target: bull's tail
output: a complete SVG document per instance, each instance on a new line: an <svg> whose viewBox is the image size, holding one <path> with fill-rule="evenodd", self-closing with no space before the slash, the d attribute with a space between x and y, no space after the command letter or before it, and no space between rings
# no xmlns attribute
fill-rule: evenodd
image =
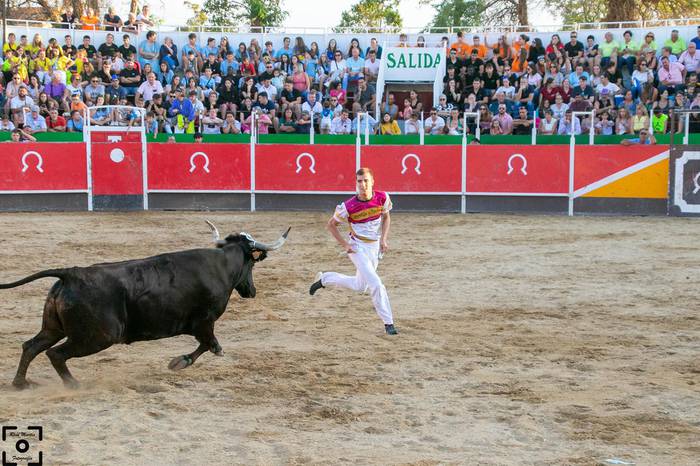
<svg viewBox="0 0 700 466"><path fill-rule="evenodd" d="M17 287L41 278L48 277L57 277L55 278L63 279L69 272L65 269L50 269L48 270L42 271L26 277L20 280L10 283L4 284L0 283L0 289L5 289Z"/></svg>

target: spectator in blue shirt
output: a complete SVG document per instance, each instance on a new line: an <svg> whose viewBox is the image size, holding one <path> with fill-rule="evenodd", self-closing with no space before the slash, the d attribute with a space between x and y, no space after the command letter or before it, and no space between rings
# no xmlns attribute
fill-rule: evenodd
<svg viewBox="0 0 700 466"><path fill-rule="evenodd" d="M287 55L290 59L293 52L290 46L291 40L288 36L283 39L283 48L276 51L275 56L276 61L277 60L281 60L280 59L282 55Z"/></svg>
<svg viewBox="0 0 700 466"><path fill-rule="evenodd" d="M194 120L195 116L195 110L190 100L185 98L184 90L178 90L177 97L172 103L168 113L171 117L175 117L178 115L182 115L189 121Z"/></svg>
<svg viewBox="0 0 700 466"><path fill-rule="evenodd" d="M84 121L79 111L75 110L71 112L71 117L67 124L67 132L82 132L83 130Z"/></svg>
<svg viewBox="0 0 700 466"><path fill-rule="evenodd" d="M211 54L215 55L213 56L218 56L219 52L219 48L216 44L216 39L211 37L207 39L207 45L203 47L202 47L201 51L200 51L203 57L207 57Z"/></svg>

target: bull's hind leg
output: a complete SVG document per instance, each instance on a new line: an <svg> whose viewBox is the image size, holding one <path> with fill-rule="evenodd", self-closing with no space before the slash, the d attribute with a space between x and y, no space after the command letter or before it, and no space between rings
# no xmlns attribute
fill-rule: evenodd
<svg viewBox="0 0 700 466"><path fill-rule="evenodd" d="M23 352L19 364L16 375L12 383L13 386L19 389L27 388L35 384L26 379L27 370L30 364L37 355L46 350L61 340L64 336L62 332L54 330L42 329L35 337L25 342L22 346Z"/></svg>
<svg viewBox="0 0 700 466"><path fill-rule="evenodd" d="M65 385L71 388L78 388L78 381L73 377L66 365L66 360L76 357L82 357L97 353L111 346L111 341L95 339L86 341L77 342L69 337L67 341L55 347L49 349L46 353L55 369L63 381Z"/></svg>
<svg viewBox="0 0 700 466"><path fill-rule="evenodd" d="M195 338L200 342L200 344L195 351L189 354L176 357L172 359L168 367L172 370L181 370L193 364L201 355L207 351L210 351L218 356L223 356L223 351L216 338L213 332L213 323L208 322L199 326L194 333Z"/></svg>

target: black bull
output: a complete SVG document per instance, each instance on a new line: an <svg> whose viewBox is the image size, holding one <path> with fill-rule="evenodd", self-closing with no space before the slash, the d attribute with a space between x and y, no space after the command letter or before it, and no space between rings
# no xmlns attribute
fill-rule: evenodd
<svg viewBox="0 0 700 466"><path fill-rule="evenodd" d="M129 344L136 341L154 340L184 334L194 336L200 344L193 353L172 358L169 369L178 370L192 365L201 354L208 351L220 356L224 354L214 334L214 322L222 315L234 289L244 298L254 298L256 293L252 273L254 263L264 259L267 252L281 247L289 233L289 229L272 246L257 242L248 234L231 235L222 240L216 228L210 223L217 249L196 249L164 254L143 259L43 271L10 284L0 284L0 289L11 288L45 277L60 278L50 290L44 306L42 328L36 336L23 344L23 351L13 385L20 389L30 385L26 378L27 367L35 357L45 350L53 366L66 385L73 387L78 385L65 364L68 359L94 354L118 343ZM64 337L65 342L54 347Z"/></svg>

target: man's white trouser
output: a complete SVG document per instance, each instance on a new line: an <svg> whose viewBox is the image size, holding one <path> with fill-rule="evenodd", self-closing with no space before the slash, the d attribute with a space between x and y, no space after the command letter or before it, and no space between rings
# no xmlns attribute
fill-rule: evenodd
<svg viewBox="0 0 700 466"><path fill-rule="evenodd" d="M321 282L323 286L336 286L362 292L369 290L375 310L385 324L393 324L391 307L386 289L376 271L378 265L379 241L371 242L365 242L351 238L349 242L356 252L347 255L355 266L357 271L355 276L350 276L333 272L322 273Z"/></svg>

